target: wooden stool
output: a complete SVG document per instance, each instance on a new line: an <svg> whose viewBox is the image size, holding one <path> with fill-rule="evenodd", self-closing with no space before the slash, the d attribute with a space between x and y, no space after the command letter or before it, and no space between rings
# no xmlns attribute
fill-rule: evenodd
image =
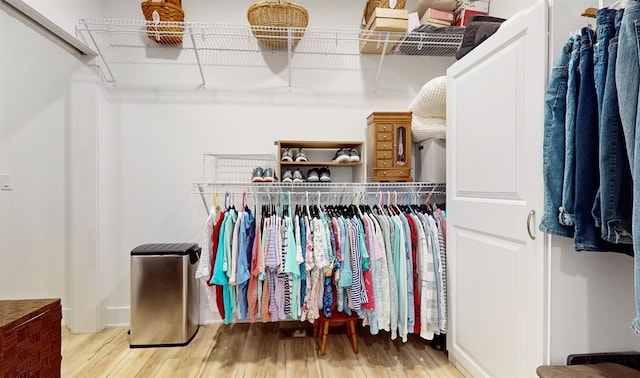
<svg viewBox="0 0 640 378"><path fill-rule="evenodd" d="M335 316L326 319L323 315L314 323L314 333L317 338L321 338L320 355L322 356L325 354L329 330L330 327L345 325L347 326L347 333L351 341L353 351L356 355L358 352L358 348L356 330L356 325L357 317L353 316L349 316L340 312L334 312Z"/></svg>

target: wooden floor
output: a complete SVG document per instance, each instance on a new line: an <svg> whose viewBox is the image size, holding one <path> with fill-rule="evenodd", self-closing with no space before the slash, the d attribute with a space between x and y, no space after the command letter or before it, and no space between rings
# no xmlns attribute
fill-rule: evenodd
<svg viewBox="0 0 640 378"><path fill-rule="evenodd" d="M212 325L201 326L196 336L188 346L182 347L129 349L128 328L109 328L97 334L72 334L64 326L62 341L62 377L252 377L457 377L463 377L448 361L444 353L436 351L420 338L411 336L405 345L398 340L391 341L387 332L371 337L368 328L358 329L359 354L354 354L346 333L339 328L331 329L329 336L326 354L319 357L319 343L312 335L305 337L291 337L290 333L277 323L261 324Z"/></svg>

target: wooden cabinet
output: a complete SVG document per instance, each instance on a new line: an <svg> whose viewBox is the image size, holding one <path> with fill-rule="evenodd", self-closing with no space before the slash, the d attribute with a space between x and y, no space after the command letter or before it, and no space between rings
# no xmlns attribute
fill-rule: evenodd
<svg viewBox="0 0 640 378"><path fill-rule="evenodd" d="M368 181L379 182L387 181L391 182L406 181L413 181L411 174L411 126L412 112L374 112L367 119L367 173Z"/></svg>
<svg viewBox="0 0 640 378"><path fill-rule="evenodd" d="M281 140L276 142L277 147L277 176L281 182L284 175L287 170L295 171L297 168L301 171L304 177L304 181L307 181L309 170L316 168L325 168L330 170L331 182L364 182L363 164L364 158L363 154L364 150L364 145L362 141L307 141ZM341 149L355 150L359 158L351 157L348 162L338 162L334 161L335 153ZM306 157L306 161L295 161L295 154L299 149L303 150ZM285 149L289 149L293 155L293 161L283 161L282 157Z"/></svg>
<svg viewBox="0 0 640 378"><path fill-rule="evenodd" d="M36 300L0 300L0 377L59 377L61 372L61 304L60 299L40 299Z"/></svg>

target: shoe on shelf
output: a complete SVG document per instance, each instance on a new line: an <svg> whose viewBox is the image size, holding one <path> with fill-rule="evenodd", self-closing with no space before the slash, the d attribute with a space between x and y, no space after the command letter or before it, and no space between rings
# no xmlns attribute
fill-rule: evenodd
<svg viewBox="0 0 640 378"><path fill-rule="evenodd" d="M320 181L320 176L319 171L317 168L313 168L309 170L307 176L307 181L310 182L316 182Z"/></svg>
<svg viewBox="0 0 640 378"><path fill-rule="evenodd" d="M301 170L299 169L295 169L293 172L293 182L304 182L305 180L304 176Z"/></svg>
<svg viewBox="0 0 640 378"><path fill-rule="evenodd" d="M271 168L266 168L264 171L263 177L263 181L266 182L273 182L277 181L277 178L273 169Z"/></svg>
<svg viewBox="0 0 640 378"><path fill-rule="evenodd" d="M344 149L342 148L337 150L335 155L332 161L338 163L348 163L350 160L350 149Z"/></svg>
<svg viewBox="0 0 640 378"><path fill-rule="evenodd" d="M319 169L319 180L322 182L329 182L331 181L330 172L329 168L325 166Z"/></svg>
<svg viewBox="0 0 640 378"><path fill-rule="evenodd" d="M283 172L282 177L282 182L292 182L293 180L293 173L291 169L287 169Z"/></svg>
<svg viewBox="0 0 640 378"><path fill-rule="evenodd" d="M349 150L349 161L352 162L360 162L360 154L358 150L354 148L353 148Z"/></svg>
<svg viewBox="0 0 640 378"><path fill-rule="evenodd" d="M295 156L295 161L298 162L307 162L308 160L302 148L300 148L296 151Z"/></svg>
<svg viewBox="0 0 640 378"><path fill-rule="evenodd" d="M257 167L253 170L252 177L252 182L264 182L264 172L262 168L261 167Z"/></svg>
<svg viewBox="0 0 640 378"><path fill-rule="evenodd" d="M282 152L281 161L284 161L293 162L293 153L291 150L291 148L282 148Z"/></svg>

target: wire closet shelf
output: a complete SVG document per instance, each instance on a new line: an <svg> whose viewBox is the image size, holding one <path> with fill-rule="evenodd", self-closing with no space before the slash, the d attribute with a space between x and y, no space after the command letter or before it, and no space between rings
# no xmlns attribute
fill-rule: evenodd
<svg viewBox="0 0 640 378"><path fill-rule="evenodd" d="M152 21L138 20L106 19L80 19L76 29L80 39L97 52L104 66L105 81L112 83L116 81L110 66L120 63L138 64L147 62L147 49L177 50L184 53L177 57L173 55L172 60L182 64L198 64L203 84L207 85L201 66L214 63L215 57L210 51L235 53L262 52L270 48L261 44L259 39L255 37L254 31L268 34L270 39L283 39L288 41L285 51L289 53L289 57L308 54L337 56L342 55L360 55L360 43L374 44L380 50L382 55L407 55L454 56L462 40L462 34L455 33L385 32L343 28L289 28L191 22L160 22L155 25ZM182 34L182 44L171 46L158 44L149 39L147 27L157 27L163 35ZM183 32L169 32L165 30L183 30ZM387 49L387 44L392 45L392 49Z"/></svg>

